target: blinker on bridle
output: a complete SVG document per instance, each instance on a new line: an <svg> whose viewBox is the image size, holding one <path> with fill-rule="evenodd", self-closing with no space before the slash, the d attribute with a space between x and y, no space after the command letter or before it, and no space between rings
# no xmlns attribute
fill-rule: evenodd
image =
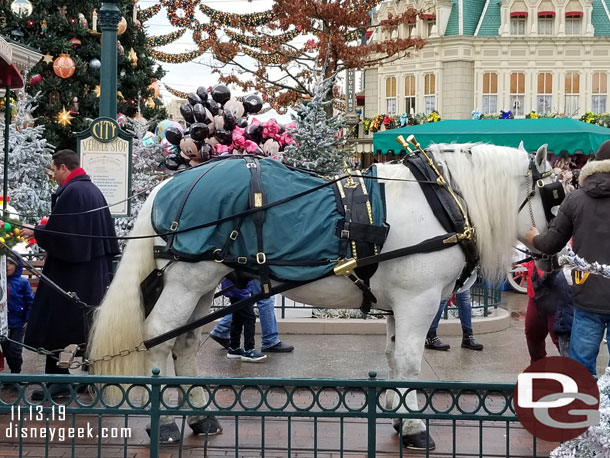
<svg viewBox="0 0 610 458"><path fill-rule="evenodd" d="M561 204L565 197L565 192L562 185L558 180L547 184L543 180L553 175L553 170L541 173L537 169L533 156L530 160L528 170L526 174L526 179L531 176L531 182L527 180L531 185L531 190L528 190L526 197L518 208L518 213L520 213L526 204L528 205L532 226L536 227L531 200L536 194L536 189L539 190L544 212L548 224L555 216L552 211L553 208Z"/></svg>

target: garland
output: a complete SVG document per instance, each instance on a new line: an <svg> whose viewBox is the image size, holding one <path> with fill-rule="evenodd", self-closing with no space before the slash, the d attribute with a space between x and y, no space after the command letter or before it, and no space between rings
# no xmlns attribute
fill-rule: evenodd
<svg viewBox="0 0 610 458"><path fill-rule="evenodd" d="M567 255L561 255L559 258L559 265L571 267L574 270L585 272L592 274L600 275L606 278L610 278L610 265L600 264L596 262L591 264L584 259L573 252L571 248L567 248Z"/></svg>
<svg viewBox="0 0 610 458"><path fill-rule="evenodd" d="M152 47L161 46L169 44L183 36L186 31L187 30L183 28L171 33L166 35L152 36L147 38L147 46Z"/></svg>
<svg viewBox="0 0 610 458"><path fill-rule="evenodd" d="M146 21L158 13L161 9L161 4L157 4L139 11L138 16L141 22L145 22Z"/></svg>
<svg viewBox="0 0 610 458"><path fill-rule="evenodd" d="M204 54L205 49L199 49L201 50L194 51L178 54L172 54L166 53L159 51L154 50L150 50L151 55L154 59L162 62L171 63L183 63L191 61L196 58Z"/></svg>
<svg viewBox="0 0 610 458"><path fill-rule="evenodd" d="M245 14L227 13L215 10L205 5L201 4L199 9L214 22L222 24L226 26L239 27L250 27L263 25L269 23L275 18L272 10L256 13Z"/></svg>
<svg viewBox="0 0 610 458"><path fill-rule="evenodd" d="M188 93L176 90L177 89L172 88L167 85L165 85L165 87L169 93L170 92L173 95L180 98L187 99L188 95Z"/></svg>
<svg viewBox="0 0 610 458"><path fill-rule="evenodd" d="M224 31L231 40L247 46L262 48L263 47L270 47L276 44L285 44L300 34L299 28L281 35L260 37L248 36L228 30Z"/></svg>
<svg viewBox="0 0 610 458"><path fill-rule="evenodd" d="M247 48L242 48L243 53L255 59L264 64L273 65L279 65L283 63L287 63L288 61L287 56L278 53L270 54L261 53L251 50Z"/></svg>

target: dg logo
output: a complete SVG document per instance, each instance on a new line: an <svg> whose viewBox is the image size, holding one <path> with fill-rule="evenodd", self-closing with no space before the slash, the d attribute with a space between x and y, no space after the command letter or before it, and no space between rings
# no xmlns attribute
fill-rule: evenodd
<svg viewBox="0 0 610 458"><path fill-rule="evenodd" d="M600 423L599 402L600 397L597 383L589 371L581 364L569 358L563 357L547 357L532 364L523 373L519 374L514 394L515 411L520 422L533 436L546 441L557 442L570 440L584 433L589 427Z"/></svg>

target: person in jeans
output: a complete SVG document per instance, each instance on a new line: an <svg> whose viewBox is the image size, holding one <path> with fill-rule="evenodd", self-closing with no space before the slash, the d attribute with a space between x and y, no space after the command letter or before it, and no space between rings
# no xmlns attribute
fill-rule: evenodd
<svg viewBox="0 0 610 458"><path fill-rule="evenodd" d="M473 350L482 350L484 346L475 339L473 335L471 317L472 317L471 304L471 297L470 290L466 290L456 294L456 304L460 321L462 326L463 336L461 347ZM439 323L443 312L448 303L448 299L442 301L430 327L425 342L425 348L435 350L446 351L450 349L450 345L441 341L436 334Z"/></svg>
<svg viewBox="0 0 610 458"><path fill-rule="evenodd" d="M274 311L275 303L275 296L259 300L256 304L261 326L261 351L265 352L288 353L294 351L294 346L285 344L279 339L277 322ZM210 337L226 349L229 347L229 339L232 320L232 315L229 314L224 317L216 325L210 333ZM248 285L248 290L253 295L259 294L261 290L259 280L252 280Z"/></svg>
<svg viewBox="0 0 610 458"><path fill-rule="evenodd" d="M253 309L253 305L249 304L235 311L231 322L229 344L227 355L227 359L239 359L246 362L262 362L267 356L260 353L255 350L255 329L256 317ZM229 298L231 304L241 301L250 297L250 292L248 288L244 289L238 289L234 288L225 293L225 296ZM233 284L230 280L224 279L221 284L222 289L230 288ZM244 348L241 347L241 340L242 330L243 334Z"/></svg>
<svg viewBox="0 0 610 458"><path fill-rule="evenodd" d="M610 264L610 175L610 141L605 141L598 150L595 159L584 166L579 175L579 188L567 195L560 206L556 217L551 221L547 232L541 235L535 227L530 228L526 236L526 244L545 254L553 254L559 251L573 238L573 251L589 263ZM585 366L593 375L597 376L596 368L600 345L606 331L610 329L610 279L596 274L577 274L572 270L572 285L574 313L570 343L570 357Z"/></svg>

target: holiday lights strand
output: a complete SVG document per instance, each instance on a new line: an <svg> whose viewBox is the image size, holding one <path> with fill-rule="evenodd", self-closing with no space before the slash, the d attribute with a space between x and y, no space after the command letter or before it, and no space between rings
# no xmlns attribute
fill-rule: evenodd
<svg viewBox="0 0 610 458"><path fill-rule="evenodd" d="M161 4L156 4L152 6L139 11L138 13L138 17L142 23L146 21L158 13L161 9Z"/></svg>
<svg viewBox="0 0 610 458"><path fill-rule="evenodd" d="M151 54L154 59L162 62L171 63L183 63L188 62L204 54L205 49L199 49L199 50L178 54L170 54L155 50L150 50Z"/></svg>
<svg viewBox="0 0 610 458"><path fill-rule="evenodd" d="M267 54L254 51L248 48L243 48L241 51L245 54L255 59L264 64L271 65L278 65L287 63L293 60L289 57L281 54L282 53Z"/></svg>
<svg viewBox="0 0 610 458"><path fill-rule="evenodd" d="M171 33L165 35L153 36L147 38L147 46L152 47L161 46L169 44L183 36L187 29L183 28Z"/></svg>
<svg viewBox="0 0 610 458"><path fill-rule="evenodd" d="M167 85L165 85L165 87L169 93L177 97L185 99L188 97L188 93L177 90Z"/></svg>
<svg viewBox="0 0 610 458"><path fill-rule="evenodd" d="M559 265L571 267L574 270L582 272L587 272L593 274L600 275L606 278L610 278L610 265L600 264L596 262L592 263L587 262L585 259L575 254L569 247L567 250L567 255L561 255L559 258Z"/></svg>
<svg viewBox="0 0 610 458"><path fill-rule="evenodd" d="M273 46L275 44L283 44L287 43L301 33L296 28L295 30L287 32L283 34L275 36L268 36L262 37L248 36L228 30L224 31L230 39L246 46L257 47Z"/></svg>
<svg viewBox="0 0 610 458"><path fill-rule="evenodd" d="M272 10L262 12L246 14L227 13L215 10L205 5L201 4L200 9L203 13L209 17L211 21L222 24L226 26L239 27L248 27L264 25L270 22L275 18Z"/></svg>

